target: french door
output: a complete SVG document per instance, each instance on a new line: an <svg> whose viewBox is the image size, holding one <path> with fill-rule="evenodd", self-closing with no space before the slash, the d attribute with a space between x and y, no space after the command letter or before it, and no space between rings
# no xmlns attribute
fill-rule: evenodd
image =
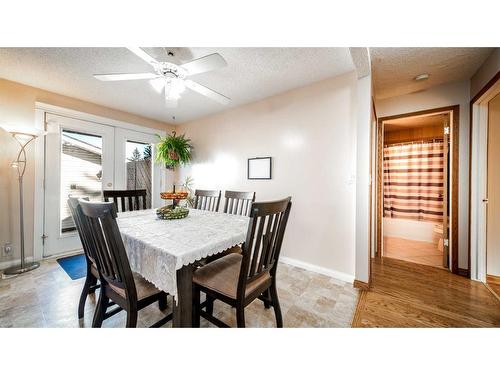
<svg viewBox="0 0 500 375"><path fill-rule="evenodd" d="M102 200L102 190L117 190L146 189L148 196L148 207L155 207L159 206L160 171L153 161L155 136L149 134L47 113L46 118L47 135L45 148L46 152L45 159L44 240L43 256L51 256L81 249L81 245L67 202L68 195L87 196L92 200Z"/></svg>

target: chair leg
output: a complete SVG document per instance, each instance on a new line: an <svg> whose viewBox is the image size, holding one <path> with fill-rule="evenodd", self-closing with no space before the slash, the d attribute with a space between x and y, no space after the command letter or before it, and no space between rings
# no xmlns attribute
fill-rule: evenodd
<svg viewBox="0 0 500 375"><path fill-rule="evenodd" d="M159 309L162 311L166 310L168 307L167 294L163 292L162 293L159 300L158 301Z"/></svg>
<svg viewBox="0 0 500 375"><path fill-rule="evenodd" d="M263 294L263 297L269 300L271 300L271 296L270 291L268 288ZM271 305L269 302L265 301L263 301L264 305L265 308L268 309L272 306Z"/></svg>
<svg viewBox="0 0 500 375"><path fill-rule="evenodd" d="M90 284L90 287L95 287L97 284L98 280L94 275L90 275L92 276L92 280ZM91 288L88 293L89 294L95 294L95 290L96 290L95 288Z"/></svg>
<svg viewBox="0 0 500 375"><path fill-rule="evenodd" d="M236 308L237 322L237 327L240 328L245 328L245 321L244 306L239 306Z"/></svg>
<svg viewBox="0 0 500 375"><path fill-rule="evenodd" d="M137 324L137 308L127 311L127 317L126 328L136 328Z"/></svg>
<svg viewBox="0 0 500 375"><path fill-rule="evenodd" d="M213 315L213 313L214 303L215 299L207 294L206 297L206 310L207 314L212 315Z"/></svg>
<svg viewBox="0 0 500 375"><path fill-rule="evenodd" d="M105 317L106 310L109 302L109 298L103 294L103 289L101 289L101 293L99 294L99 298L96 310L94 314L92 326L94 328L100 328Z"/></svg>
<svg viewBox="0 0 500 375"><path fill-rule="evenodd" d="M201 295L199 288L193 285L193 307L192 320L192 324L193 328L199 328L200 326L200 293Z"/></svg>
<svg viewBox="0 0 500 375"><path fill-rule="evenodd" d="M84 310L87 297L90 291L91 286L94 285L97 281L95 277L89 272L87 272L86 280L85 281L80 298L79 302L78 311L78 319L82 319L84 316Z"/></svg>
<svg viewBox="0 0 500 375"><path fill-rule="evenodd" d="M269 289L273 306L275 314L277 327L282 329L283 325L283 322L281 310L275 281L274 281Z"/></svg>

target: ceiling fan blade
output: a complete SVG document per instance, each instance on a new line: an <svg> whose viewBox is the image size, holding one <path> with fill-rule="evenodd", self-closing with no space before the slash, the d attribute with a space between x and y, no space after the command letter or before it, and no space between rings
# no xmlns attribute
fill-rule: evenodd
<svg viewBox="0 0 500 375"><path fill-rule="evenodd" d="M227 63L223 57L218 53L214 53L191 61L186 63L180 66L187 71L188 76L210 71L218 69L227 66Z"/></svg>
<svg viewBox="0 0 500 375"><path fill-rule="evenodd" d="M159 76L157 74L153 73L124 73L122 74L94 74L94 77L102 81L117 81L136 80L151 79L156 78Z"/></svg>
<svg viewBox="0 0 500 375"><path fill-rule="evenodd" d="M153 88L158 94L161 94L165 88L165 79L162 77L158 77L160 78L153 79L149 81L150 84Z"/></svg>
<svg viewBox="0 0 500 375"><path fill-rule="evenodd" d="M192 90L197 92L203 95L208 97L213 100L218 102L224 105L226 105L230 103L231 99L221 94L198 83L191 80L185 80L185 85Z"/></svg>
<svg viewBox="0 0 500 375"><path fill-rule="evenodd" d="M127 47L129 50L149 64L154 66L155 65L159 64L159 62L154 58L147 53L139 47Z"/></svg>

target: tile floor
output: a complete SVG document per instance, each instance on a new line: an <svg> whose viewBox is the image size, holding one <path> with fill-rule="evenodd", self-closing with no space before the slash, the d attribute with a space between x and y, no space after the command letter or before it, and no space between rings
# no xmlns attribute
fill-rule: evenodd
<svg viewBox="0 0 500 375"><path fill-rule="evenodd" d="M55 260L47 260L41 263L40 268L21 276L0 280L0 327L90 327L96 302L96 296L88 296L84 318L80 322L77 317L77 306L84 279L71 280ZM284 264L280 264L278 270L278 290L285 327L350 327L358 298L358 291L350 284ZM246 327L275 327L275 319L273 309L264 309L262 302L257 300L246 308ZM163 316L155 303L139 312L138 327L148 327ZM214 314L232 326L236 326L236 319L233 309L217 300L214 307ZM103 322L103 327L125 327L125 313L121 312ZM201 323L202 327L215 327L202 318ZM173 302L169 297L169 310ZM169 327L171 322L164 326Z"/></svg>

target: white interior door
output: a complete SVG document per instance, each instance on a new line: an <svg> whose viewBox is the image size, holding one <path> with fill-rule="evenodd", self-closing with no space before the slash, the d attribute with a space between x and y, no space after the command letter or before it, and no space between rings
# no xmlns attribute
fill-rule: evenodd
<svg viewBox="0 0 500 375"><path fill-rule="evenodd" d="M127 190L146 189L147 195L147 208L155 208L161 206L161 201L159 191L161 187L161 172L160 165L154 162L155 158L155 149L154 144L158 142L158 137L154 135L126 129L115 128L115 189L120 190Z"/></svg>
<svg viewBox="0 0 500 375"><path fill-rule="evenodd" d="M45 181L44 252L44 256L55 255L82 248L67 203L68 195L88 196L92 199L101 200L103 188L112 189L114 185L114 127L50 114L46 114L46 121L47 133L46 140Z"/></svg>

